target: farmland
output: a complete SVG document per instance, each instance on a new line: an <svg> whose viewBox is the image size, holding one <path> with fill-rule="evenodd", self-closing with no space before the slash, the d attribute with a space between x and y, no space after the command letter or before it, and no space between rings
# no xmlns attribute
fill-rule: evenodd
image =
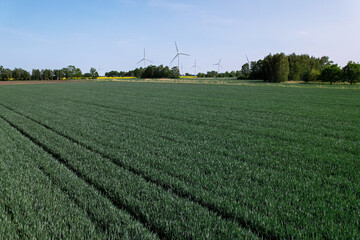
<svg viewBox="0 0 360 240"><path fill-rule="evenodd" d="M360 90L357 86L297 87L269 84L249 84L237 85L137 82L99 82L87 83L73 83L0 86L0 235L7 239L46 239L50 238L81 239L280 239L288 238L360 239Z"/></svg>

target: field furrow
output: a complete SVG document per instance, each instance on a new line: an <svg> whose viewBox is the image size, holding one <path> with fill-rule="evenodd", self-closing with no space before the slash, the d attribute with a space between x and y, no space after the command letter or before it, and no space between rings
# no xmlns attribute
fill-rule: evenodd
<svg viewBox="0 0 360 240"><path fill-rule="evenodd" d="M49 182L49 180L33 163L30 159L33 157L43 157L41 152L33 148L32 144L25 139L0 118L0 128L1 132L0 143L0 175L1 179L0 184L0 207L5 215L1 220L1 226L7 227L0 230L5 232L2 237L8 236L8 239L28 239L37 238L37 239L54 237L73 238L96 236L100 238L105 237L101 233L97 232L95 226L80 209L55 186ZM18 151L12 151L11 145L19 146ZM8 225L4 224L8 221Z"/></svg>
<svg viewBox="0 0 360 240"><path fill-rule="evenodd" d="M200 196L206 194L204 195L208 196L215 193L206 192L199 195L193 193L200 190L202 186L196 186L196 188L189 186L185 186L182 182L175 178L175 179L163 173L150 168L146 165L134 167L130 165L122 163L115 158L108 155L82 143L77 140L63 134L54 130L50 127L42 124L37 121L25 116L27 118L33 121L49 130L53 131L63 137L83 147L88 150L100 155L100 156L113 162L117 165L130 172L134 174L139 176L149 182L157 185L162 188L166 191L170 191L178 196L178 197L187 199L206 208L211 211L225 219L237 222L241 227L248 228L263 238L267 238L278 239L279 237L271 231L266 229L262 226L258 225L250 220L248 220L232 214L231 209L227 210L224 206L219 207L219 203L215 204L213 202L205 201ZM192 191L187 190L191 187ZM103 192L103 188L99 191ZM266 232L266 234L262 233Z"/></svg>
<svg viewBox="0 0 360 240"><path fill-rule="evenodd" d="M6 114L6 117L2 116L2 118L25 135L35 143L40 146L79 177L95 188L110 200L116 206L126 211L162 238L203 237L207 235L212 238L235 237L246 236L252 238L257 237L248 230L243 229L231 221L222 220L217 214L210 212L199 205L186 199L182 199L173 195L172 191L167 191L148 181L142 177L134 175L133 173L121 168L116 167L113 162L103 158L101 156L73 143L41 126L25 120L17 115ZM198 228L204 229L202 233L194 230ZM173 219L182 219L184 220L172 222ZM174 213L169 215L168 211Z"/></svg>

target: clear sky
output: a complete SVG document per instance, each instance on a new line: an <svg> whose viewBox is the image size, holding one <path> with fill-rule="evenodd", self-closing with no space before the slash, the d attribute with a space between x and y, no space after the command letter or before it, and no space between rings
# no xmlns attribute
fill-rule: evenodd
<svg viewBox="0 0 360 240"><path fill-rule="evenodd" d="M0 0L0 65L11 68L20 67L29 70L33 68L48 68L52 69L75 65L87 73L91 67L103 67L102 73L112 70L129 70L141 65L135 65L143 56L143 48L147 49L147 57L159 65L168 65L176 53L174 43L175 39L181 51L192 55L182 58L185 72L193 72L190 68L196 59L203 72L217 69L214 65L221 57L224 70L239 70L246 61L245 54L252 60L257 60L270 53L284 52L288 54L294 52L299 54L304 53L318 57L326 55L335 62L343 66L349 60L360 61L360 0L191 0L75 0Z"/></svg>

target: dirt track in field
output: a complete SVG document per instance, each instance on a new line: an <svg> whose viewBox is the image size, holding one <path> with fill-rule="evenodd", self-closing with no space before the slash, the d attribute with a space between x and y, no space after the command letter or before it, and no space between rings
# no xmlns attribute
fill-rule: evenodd
<svg viewBox="0 0 360 240"><path fill-rule="evenodd" d="M43 80L45 81L0 81L0 85L10 85L27 84L39 84L56 83L66 83L81 82L85 82L83 81L77 81L73 80L69 81L65 80L55 80L49 81ZM86 82L90 82L92 81L88 81Z"/></svg>

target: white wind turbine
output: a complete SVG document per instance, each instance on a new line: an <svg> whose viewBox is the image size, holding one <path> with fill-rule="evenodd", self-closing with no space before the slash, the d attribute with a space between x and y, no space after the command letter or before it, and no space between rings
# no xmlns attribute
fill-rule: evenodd
<svg viewBox="0 0 360 240"><path fill-rule="evenodd" d="M218 74L220 70L220 68L223 69L223 68L220 63L221 63L222 58L221 58L218 63L214 64L214 65L218 66Z"/></svg>
<svg viewBox="0 0 360 240"><path fill-rule="evenodd" d="M188 54L179 52L178 47L176 42L175 40L175 44L177 53L173 59L170 64L172 64L173 61L177 58L178 58L178 68L180 72L180 55L189 56L191 55Z"/></svg>
<svg viewBox="0 0 360 240"><path fill-rule="evenodd" d="M195 65L190 68L194 68L195 70L195 77L197 74L197 69L201 69L198 65L197 67L197 63L195 59Z"/></svg>
<svg viewBox="0 0 360 240"><path fill-rule="evenodd" d="M98 72L99 76L101 76L100 71L103 70L105 70L101 67L100 63L98 67Z"/></svg>
<svg viewBox="0 0 360 240"><path fill-rule="evenodd" d="M154 63L152 61L146 58L146 51L144 47L144 58L137 63L138 64L142 62L144 62L144 68L146 68L146 61L151 62L149 63Z"/></svg>

